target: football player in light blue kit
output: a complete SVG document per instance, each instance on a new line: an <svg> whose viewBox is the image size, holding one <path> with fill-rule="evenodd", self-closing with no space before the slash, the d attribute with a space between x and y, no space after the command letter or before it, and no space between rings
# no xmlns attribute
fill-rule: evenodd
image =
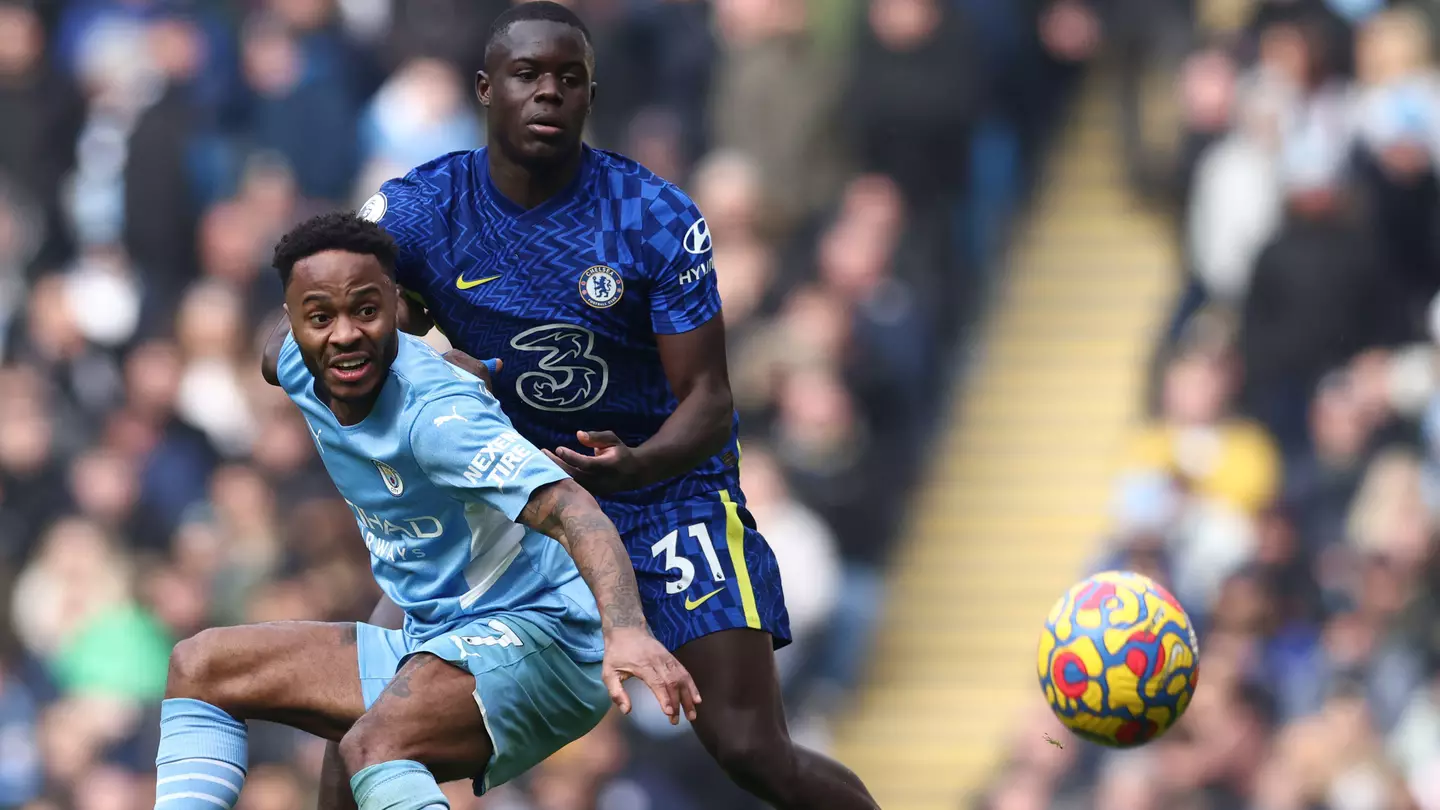
<svg viewBox="0 0 1440 810"><path fill-rule="evenodd" d="M645 621L631 564L615 528L590 495L516 432L478 378L452 365L417 338L396 333L395 244L381 228L349 214L329 214L299 225L276 248L291 333L267 359L262 372L301 408L327 470L354 514L382 592L405 612L403 630L388 630L362 623L285 622L207 630L175 647L162 714L155 807L170 810L233 808L246 773L246 719L274 720L337 742L361 810L449 808L436 782L473 778L477 794L513 778L597 725L613 701L629 711L621 681L633 675L648 684L673 720L682 710L692 717L699 697L688 674L651 634Z"/></svg>

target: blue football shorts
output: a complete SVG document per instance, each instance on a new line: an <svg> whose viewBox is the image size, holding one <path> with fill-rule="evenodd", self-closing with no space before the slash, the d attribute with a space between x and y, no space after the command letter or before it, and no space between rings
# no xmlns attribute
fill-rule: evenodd
<svg viewBox="0 0 1440 810"><path fill-rule="evenodd" d="M367 711L373 705L405 660L417 653L428 652L474 674L475 698L494 749L490 760L473 782L476 795L516 778L566 745L592 731L613 705L602 679L602 662L576 661L539 625L511 612L478 618L421 643L407 637L403 632L358 622L357 648L361 686Z"/></svg>
<svg viewBox="0 0 1440 810"><path fill-rule="evenodd" d="M683 500L642 506L606 502L605 509L622 536L635 569L644 610L653 633L671 651L703 636L728 629L749 628L770 634L777 649L791 643L789 622L777 560L743 503L735 501L728 489Z"/></svg>

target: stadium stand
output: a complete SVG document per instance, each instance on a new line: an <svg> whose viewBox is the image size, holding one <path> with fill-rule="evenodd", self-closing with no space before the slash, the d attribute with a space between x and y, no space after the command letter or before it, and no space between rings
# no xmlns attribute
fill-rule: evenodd
<svg viewBox="0 0 1440 810"><path fill-rule="evenodd" d="M1167 200L1187 285L1158 344L1151 409L1115 451L1111 525L1097 540L1088 568L1134 568L1162 578L1201 625L1201 684L1186 719L1162 740L1130 753L1076 745L1059 752L1042 738L1058 728L1044 710L1017 714L1008 752L973 805L998 810L1050 807L1440 808L1435 611L1440 588L1435 491L1437 252L1437 74L1433 55L1436 3L1253 2L1197 3L1196 44L1172 79L1182 103Z"/></svg>
<svg viewBox="0 0 1440 810"><path fill-rule="evenodd" d="M975 344L976 364L953 407L953 415L905 534L870 683L840 751L867 780L883 808L946 809L988 777L1012 736L1016 711L1043 703L1035 685L1033 656L1039 627L1056 596L1070 586L1106 521L1107 484L1117 467L1114 451L1143 403L1149 340L1163 323L1163 310L1175 293L1174 250L1164 218L1131 206L1109 101L1116 87L1114 73L1101 73L1090 79L1042 177L1042 189L1018 234L1003 285Z"/></svg>
<svg viewBox="0 0 1440 810"><path fill-rule="evenodd" d="M321 471L297 412L255 374L259 326L281 303L267 260L276 237L307 214L362 202L382 180L444 151L477 147L484 131L469 87L489 22L510 0L0 0L0 594L0 806L44 810L129 810L152 802L155 714L171 643L207 626L276 619L364 618L376 597L353 521ZM572 0L595 32L603 99L592 121L591 142L628 153L688 189L708 214L715 239L746 445L746 489L785 570L799 641L784 660L797 734L823 747L865 672L899 525L953 381L954 350L982 308L993 265L1088 48L1086 15L1040 19L1045 3L983 0ZM484 803L488 810L664 807L670 810L750 808L693 743L643 713L613 722ZM320 746L276 727L255 728L243 810L290 810L312 806ZM462 785L450 794L456 808L481 807Z"/></svg>

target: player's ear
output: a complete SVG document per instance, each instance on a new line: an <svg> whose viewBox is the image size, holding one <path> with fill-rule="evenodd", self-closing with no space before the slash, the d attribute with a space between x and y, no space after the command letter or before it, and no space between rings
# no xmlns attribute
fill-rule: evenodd
<svg viewBox="0 0 1440 810"><path fill-rule="evenodd" d="M598 83L593 81L590 83L589 104L593 107L598 94Z"/></svg>
<svg viewBox="0 0 1440 810"><path fill-rule="evenodd" d="M476 96L480 103L487 108L490 106L491 82L485 70L477 71L475 83Z"/></svg>

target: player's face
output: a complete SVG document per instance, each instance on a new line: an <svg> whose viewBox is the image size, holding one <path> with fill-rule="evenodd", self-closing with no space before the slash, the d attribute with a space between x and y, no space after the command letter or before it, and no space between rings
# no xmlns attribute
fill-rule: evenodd
<svg viewBox="0 0 1440 810"><path fill-rule="evenodd" d="M286 293L286 305L294 336L309 371L320 380L333 398L343 402L365 401L376 396L398 349L396 320L397 300L396 285L374 256L335 250L315 254L295 264Z"/></svg>
<svg viewBox="0 0 1440 810"><path fill-rule="evenodd" d="M490 139L511 159L522 163L542 163L567 158L580 148L584 125L590 109L594 89L588 51L582 34L571 26L549 21L522 21L511 26L501 42L497 43L486 69L477 79L477 92L488 113Z"/></svg>

